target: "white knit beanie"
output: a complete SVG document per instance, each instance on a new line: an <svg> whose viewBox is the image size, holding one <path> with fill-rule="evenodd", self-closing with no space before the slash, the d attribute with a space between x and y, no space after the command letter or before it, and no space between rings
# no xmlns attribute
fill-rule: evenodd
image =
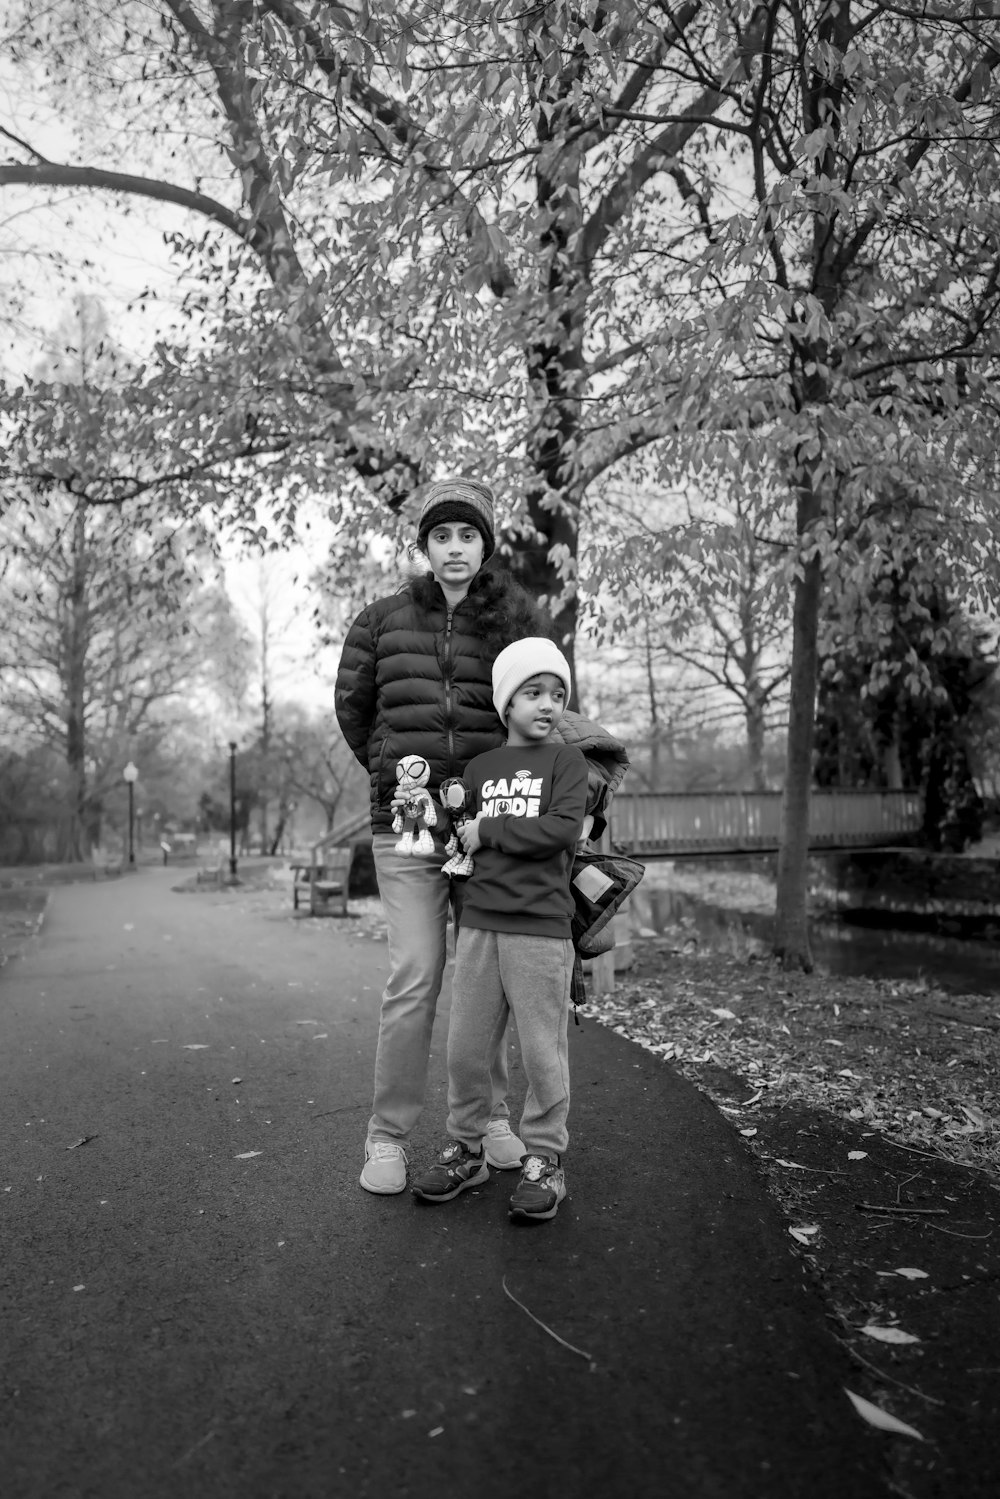
<svg viewBox="0 0 1000 1499"><path fill-rule="evenodd" d="M506 714L511 698L524 683L537 674L548 673L555 675L564 683L568 699L572 689L570 667L564 655L552 641L543 637L529 637L514 642L503 649L495 659L492 670L493 701L500 719L506 722Z"/></svg>

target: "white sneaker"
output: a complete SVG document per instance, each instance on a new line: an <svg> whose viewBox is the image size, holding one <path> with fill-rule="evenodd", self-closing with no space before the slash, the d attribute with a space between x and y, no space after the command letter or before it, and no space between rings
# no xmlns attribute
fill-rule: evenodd
<svg viewBox="0 0 1000 1499"><path fill-rule="evenodd" d="M406 1155L402 1147L389 1141L368 1139L365 1147L366 1163L360 1177L360 1185L372 1194L387 1195L402 1193L406 1187Z"/></svg>
<svg viewBox="0 0 1000 1499"><path fill-rule="evenodd" d="M485 1156L487 1163L501 1170L520 1168L526 1150L524 1144L512 1131L507 1120L501 1117L488 1122L484 1145Z"/></svg>

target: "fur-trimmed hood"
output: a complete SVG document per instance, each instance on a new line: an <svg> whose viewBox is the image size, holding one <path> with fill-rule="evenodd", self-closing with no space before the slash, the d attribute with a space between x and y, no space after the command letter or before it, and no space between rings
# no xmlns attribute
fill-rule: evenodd
<svg viewBox="0 0 1000 1499"><path fill-rule="evenodd" d="M568 709L553 733L553 737L578 747L585 755L588 766L588 812L594 815L594 824L590 837L596 841L607 827L604 814L614 795L620 788L629 768L630 760L624 744L600 725Z"/></svg>

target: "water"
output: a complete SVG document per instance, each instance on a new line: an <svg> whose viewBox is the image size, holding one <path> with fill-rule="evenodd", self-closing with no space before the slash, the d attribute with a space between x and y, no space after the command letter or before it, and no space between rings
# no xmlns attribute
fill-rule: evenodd
<svg viewBox="0 0 1000 1499"><path fill-rule="evenodd" d="M962 939L928 930L908 929L873 924L875 913L867 913L861 923L833 915L817 916L810 922L810 944L817 967L835 975L924 982L949 992L1000 995L1000 941ZM740 956L769 953L773 934L773 883L768 901L759 877L751 877L747 895L761 909L737 909L670 886L671 866L648 866L646 877L629 900L631 930L673 938L678 948L706 947ZM880 923L889 918L889 913L876 913ZM692 877L689 871L682 877L686 885Z"/></svg>

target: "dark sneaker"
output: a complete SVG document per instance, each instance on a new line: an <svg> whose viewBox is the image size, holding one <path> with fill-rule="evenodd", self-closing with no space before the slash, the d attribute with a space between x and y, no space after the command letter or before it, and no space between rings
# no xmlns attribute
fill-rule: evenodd
<svg viewBox="0 0 1000 1499"><path fill-rule="evenodd" d="M489 1181L489 1170L484 1154L473 1155L464 1142L451 1141L444 1149L435 1163L412 1179L411 1190L415 1196L425 1201L438 1202L448 1201L467 1188Z"/></svg>
<svg viewBox="0 0 1000 1499"><path fill-rule="evenodd" d="M561 1166L546 1157L528 1154L523 1158L521 1178L510 1200L509 1211L511 1219L544 1220L554 1218L559 1204L566 1196L565 1174Z"/></svg>

